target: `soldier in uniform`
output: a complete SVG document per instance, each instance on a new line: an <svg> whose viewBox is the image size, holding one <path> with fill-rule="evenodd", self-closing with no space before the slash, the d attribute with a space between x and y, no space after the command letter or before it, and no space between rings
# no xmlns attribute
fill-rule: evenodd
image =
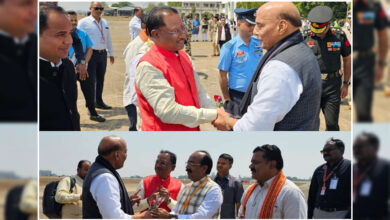
<svg viewBox="0 0 390 220"><path fill-rule="evenodd" d="M220 71L219 81L223 96L225 100L225 110L233 115L238 114L238 107L251 81L253 75L259 62L262 57L262 50L261 45L256 36L253 36L253 32L255 25L255 15L257 8L252 9L235 9L238 19L238 35L226 43L222 46L218 68Z"/></svg>
<svg viewBox="0 0 390 220"><path fill-rule="evenodd" d="M185 52L190 56L192 56L191 49L192 30L192 23L191 18L192 18L191 14L187 14L185 18L185 24L187 32L187 40L185 42Z"/></svg>
<svg viewBox="0 0 390 220"><path fill-rule="evenodd" d="M213 49L213 52L212 56L219 56L220 53L220 49L218 44L217 43L216 34L219 23L218 18L218 16L214 16L212 19L211 25L210 29L212 33L211 37Z"/></svg>
<svg viewBox="0 0 390 220"><path fill-rule="evenodd" d="M326 130L331 131L339 131L338 118L339 120L340 105L341 99L347 96L350 83L351 71L351 47L346 35L340 28L330 27L332 22L333 12L328 6L316 6L308 13L308 18L311 23L310 30L304 30L304 37L308 45L313 51L317 59L320 68L322 81L321 109L324 114L326 123ZM341 68L341 56L343 60L344 79L342 83L342 77L339 71Z"/></svg>
<svg viewBox="0 0 390 220"><path fill-rule="evenodd" d="M353 67L354 71L353 84L353 97L356 109L356 117L358 122L371 122L372 120L371 110L372 106L373 93L375 81L380 81L383 76L384 69L386 65L386 57L388 49L387 31L386 28L388 24L385 12L382 8L379 2L359 0L354 0L353 3L353 48L354 52L353 57ZM374 35L375 29L377 33L379 58L376 60L374 50Z"/></svg>

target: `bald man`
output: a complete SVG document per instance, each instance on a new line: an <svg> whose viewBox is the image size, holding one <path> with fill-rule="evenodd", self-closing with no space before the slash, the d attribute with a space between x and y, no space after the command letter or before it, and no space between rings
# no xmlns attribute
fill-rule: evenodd
<svg viewBox="0 0 390 220"><path fill-rule="evenodd" d="M301 25L300 15L298 10L294 4L287 2L268 2L257 10L256 23L254 33L261 43L262 47L268 51L260 62L254 74L251 82L245 94L240 107L241 118L237 119L231 118L222 108L218 109L218 118L213 124L220 130L248 131L267 130L310 130L314 131L319 129L319 117L321 90L321 75L318 63L312 51L305 42L299 29Z"/></svg>
<svg viewBox="0 0 390 220"><path fill-rule="evenodd" d="M122 168L127 157L127 149L126 142L122 138L115 136L107 136L102 139L98 147L98 155L95 161L90 168L84 181L82 198L83 208L83 218L92 218L96 219L101 218L110 219L151 218L150 212L144 212L137 215L133 215L132 205L140 200L136 194L129 198L128 193L120 175L116 170Z"/></svg>

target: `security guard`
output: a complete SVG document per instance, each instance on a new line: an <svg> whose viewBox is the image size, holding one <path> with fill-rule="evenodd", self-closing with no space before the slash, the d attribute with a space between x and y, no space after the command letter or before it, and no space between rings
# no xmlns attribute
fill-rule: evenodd
<svg viewBox="0 0 390 220"><path fill-rule="evenodd" d="M191 49L192 30L192 23L191 18L192 18L191 14L187 14L185 18L185 25L187 32L187 40L186 38L184 45L185 43L185 52L190 56L192 56Z"/></svg>
<svg viewBox="0 0 390 220"><path fill-rule="evenodd" d="M237 115L238 108L252 78L257 66L263 55L263 51L260 43L257 38L258 37L253 36L253 32L255 25L255 15L257 8L251 9L235 9L235 13L237 14L237 19L238 35L223 45L221 49L220 58L218 68L220 71L219 81L223 96L225 100L225 110L233 115Z"/></svg>
<svg viewBox="0 0 390 220"><path fill-rule="evenodd" d="M338 28L331 28L331 20L333 16L333 12L328 6L316 6L308 13L308 19L311 23L310 30L304 30L304 37L309 47L311 47L317 59L322 75L322 85L321 108L324 114L326 123L326 130L331 131L339 131L339 127L338 123L341 98L344 98L348 93L348 88L350 84L351 70L351 46L344 32ZM339 73L341 66L340 56L343 56L344 78L343 85L341 85L341 76Z"/></svg>
<svg viewBox="0 0 390 220"><path fill-rule="evenodd" d="M387 28L388 23L385 12L382 8L379 2L360 0L354 0L353 3L353 48L354 52L353 63L354 72L353 83L353 98L356 108L357 122L371 122L372 120L371 112L374 86L375 80L380 81L383 76L384 69L386 65L386 57L388 49ZM374 52L374 33L376 28L376 30L379 42L377 43L379 56L378 62L376 66L376 60ZM374 75L375 66L376 67L376 71Z"/></svg>

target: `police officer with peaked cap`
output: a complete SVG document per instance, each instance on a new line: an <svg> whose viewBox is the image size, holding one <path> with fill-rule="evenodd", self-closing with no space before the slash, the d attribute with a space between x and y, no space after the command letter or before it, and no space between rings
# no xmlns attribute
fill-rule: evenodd
<svg viewBox="0 0 390 220"><path fill-rule="evenodd" d="M351 46L344 32L338 28L331 28L331 20L333 16L333 11L327 6L316 6L308 13L308 19L311 23L310 30L304 30L304 37L308 45L313 51L317 59L320 68L322 81L322 93L320 106L325 117L326 125L326 130L335 131L339 131L338 119L339 119L340 106L341 98L344 98L348 93L348 88L350 84L351 70ZM343 60L343 69L344 79L342 82L342 76L339 72L341 65L340 56Z"/></svg>
<svg viewBox="0 0 390 220"><path fill-rule="evenodd" d="M354 71L353 84L353 98L356 111L356 118L358 122L371 122L372 118L371 111L375 81L380 81L383 76L384 69L386 66L386 57L388 50L388 44L387 29L388 23L385 12L379 2L374 1L354 0L353 3L353 48L354 52L353 57L353 65ZM373 51L374 50L375 32L377 35L377 50L379 56L377 60Z"/></svg>
<svg viewBox="0 0 390 220"><path fill-rule="evenodd" d="M255 15L257 8L247 9L242 9L238 8L233 11L237 14L237 23L238 35L223 45L221 49L218 68L220 71L219 81L223 96L225 100L225 110L234 116L238 114L239 105L250 83L257 66L263 55L263 51L260 43L256 36L253 36L253 32L255 25Z"/></svg>

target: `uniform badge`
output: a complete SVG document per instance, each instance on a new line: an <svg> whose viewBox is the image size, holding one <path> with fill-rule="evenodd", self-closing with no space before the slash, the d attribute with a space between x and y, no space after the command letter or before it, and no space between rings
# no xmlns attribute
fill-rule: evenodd
<svg viewBox="0 0 390 220"><path fill-rule="evenodd" d="M238 51L240 52L236 52L236 56L239 57L241 57L245 55L245 52L243 51Z"/></svg>
<svg viewBox="0 0 390 220"><path fill-rule="evenodd" d="M314 42L312 41L311 41L307 42L307 43L309 47L313 47L314 46Z"/></svg>
<svg viewBox="0 0 390 220"><path fill-rule="evenodd" d="M327 47L329 47L327 48L332 47L332 43L331 42L327 42Z"/></svg>

